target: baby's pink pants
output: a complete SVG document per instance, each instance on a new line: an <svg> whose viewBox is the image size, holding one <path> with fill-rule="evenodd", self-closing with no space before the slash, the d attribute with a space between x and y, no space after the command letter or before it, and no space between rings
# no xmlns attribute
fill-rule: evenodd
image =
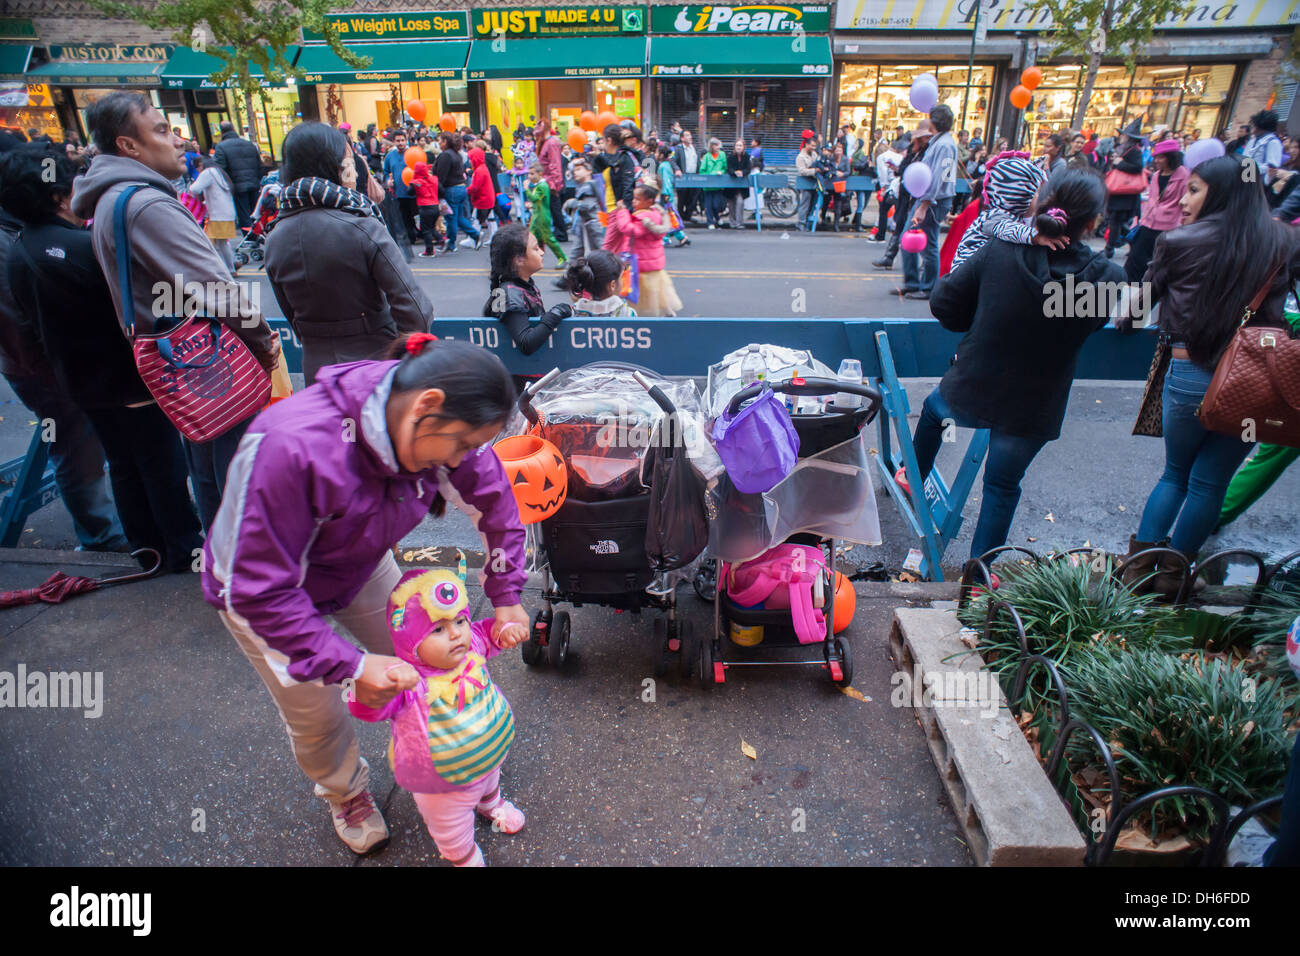
<svg viewBox="0 0 1300 956"><path fill-rule="evenodd" d="M450 861L461 861L473 852L476 806L496 791L499 785L500 770L499 766L487 776L471 785L447 793L413 793L416 804L441 855Z"/></svg>

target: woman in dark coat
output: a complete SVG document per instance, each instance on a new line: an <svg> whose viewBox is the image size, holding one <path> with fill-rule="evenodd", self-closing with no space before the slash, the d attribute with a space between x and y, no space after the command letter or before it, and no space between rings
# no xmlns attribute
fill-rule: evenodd
<svg viewBox="0 0 1300 956"><path fill-rule="evenodd" d="M1105 255L1111 259L1116 248L1126 243L1125 237L1130 222L1139 210L1140 193L1122 194L1109 193L1107 203L1109 224ZM1143 168L1139 121L1134 120L1120 135L1111 156L1110 169L1126 173L1141 173Z"/></svg>
<svg viewBox="0 0 1300 956"><path fill-rule="evenodd" d="M731 152L727 154L727 172L736 182L743 184L743 188L736 188L725 190L730 210L729 214L730 228L737 229L743 228L744 218L744 200L749 192L749 181L753 160L745 146L744 139L737 139Z"/></svg>
<svg viewBox="0 0 1300 956"><path fill-rule="evenodd" d="M302 342L304 371L309 386L322 366L380 357L393 340L406 333L428 330L433 311L374 203L355 189L356 171L350 147L342 133L322 123L304 123L291 129L283 144L284 163L280 213L268 234L265 255L267 276L284 315Z"/></svg>

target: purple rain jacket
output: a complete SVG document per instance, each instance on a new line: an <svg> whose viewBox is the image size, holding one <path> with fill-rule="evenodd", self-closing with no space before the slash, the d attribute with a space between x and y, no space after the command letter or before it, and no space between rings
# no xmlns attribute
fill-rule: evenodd
<svg viewBox="0 0 1300 956"><path fill-rule="evenodd" d="M229 468L223 502L205 543L202 581L205 600L249 627L277 678L286 686L299 682L339 683L357 673L364 652L334 631L323 617L349 606L386 553L423 520L437 493L469 515L486 542L483 590L496 608L517 604L527 577L523 536L517 506L499 459L488 445L467 453L459 466L412 474L401 471L387 433L386 406L397 361L364 361L324 367L313 386L268 408L252 421Z"/></svg>

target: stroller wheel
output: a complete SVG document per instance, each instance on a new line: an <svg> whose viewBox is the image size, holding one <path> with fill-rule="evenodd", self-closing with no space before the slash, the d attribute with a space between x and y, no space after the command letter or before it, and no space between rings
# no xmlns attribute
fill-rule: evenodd
<svg viewBox="0 0 1300 956"><path fill-rule="evenodd" d="M698 659L698 674L702 687L708 689L713 686L715 679L715 672L712 640L707 639L700 642Z"/></svg>
<svg viewBox="0 0 1300 956"><path fill-rule="evenodd" d="M657 617L653 624L655 643L654 650L653 673L656 678L661 678L665 676L668 670L670 658L668 630L666 619L662 617Z"/></svg>
<svg viewBox="0 0 1300 956"><path fill-rule="evenodd" d="M850 687L853 675L853 666L849 643L840 638L835 638L832 644L834 652L827 664L830 671L832 683L839 687ZM837 663L841 678L836 679L833 663Z"/></svg>
<svg viewBox="0 0 1300 956"><path fill-rule="evenodd" d="M678 621L677 627L679 664L681 675L684 680L689 680L692 675L696 665L697 653L693 636L693 630L689 621Z"/></svg>
<svg viewBox="0 0 1300 956"><path fill-rule="evenodd" d="M539 611L534 616L528 640L520 645L521 655L525 665L534 666L541 662L542 654L542 647L541 638L544 632L542 617L544 612Z"/></svg>
<svg viewBox="0 0 1300 956"><path fill-rule="evenodd" d="M713 558L708 558L701 562L692 581L693 587L698 597L704 601L713 602L716 598L717 576L717 561Z"/></svg>
<svg viewBox="0 0 1300 956"><path fill-rule="evenodd" d="M568 658L570 631L570 617L567 611L560 611L555 614L547 644L549 663L557 670L563 669Z"/></svg>

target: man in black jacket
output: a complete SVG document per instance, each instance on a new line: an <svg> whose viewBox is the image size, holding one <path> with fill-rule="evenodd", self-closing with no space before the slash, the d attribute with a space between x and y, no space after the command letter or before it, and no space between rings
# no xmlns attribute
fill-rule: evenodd
<svg viewBox="0 0 1300 956"><path fill-rule="evenodd" d="M59 208L66 210L74 168L64 149L43 141L25 145L0 157L0 294L0 368L19 399L40 420L40 428L51 432L50 458L58 487L82 548L89 550L121 551L128 545L104 480L105 453L81 404L69 388L100 378L106 357L102 341L87 343L83 328L92 325L94 304L86 301L68 282L69 263L66 245L60 241L64 232L84 241L85 257L81 264L99 281L107 308L105 340L114 342L135 374L130 348L120 330L108 291L93 253L90 236L57 218ZM37 282L63 297L59 304L50 306L51 314L72 331L55 340L43 336L31 300L32 285ZM73 377L64 377L62 365L48 353L51 347L82 349L90 362ZM61 187L61 204L42 198ZM146 401L150 398L137 374L134 378ZM56 181L48 184L47 168L55 173ZM32 261L40 260L42 272L35 272ZM192 556L185 552L186 569ZM196 532L194 546L202 546ZM185 478L182 458L182 488Z"/></svg>
<svg viewBox="0 0 1300 956"><path fill-rule="evenodd" d="M634 155L624 144L624 128L616 124L611 124L604 129L603 152L596 152L592 159L593 173L599 177L607 168L610 172L610 183L616 202L622 200L630 211L633 207L633 195L640 167Z"/></svg>
<svg viewBox="0 0 1300 956"><path fill-rule="evenodd" d="M220 124L222 138L215 148L215 159L231 180L239 227L244 228L251 225L251 214L256 203L261 175L261 158L257 147L249 141L237 135L232 122L226 121Z"/></svg>
<svg viewBox="0 0 1300 956"><path fill-rule="evenodd" d="M700 155L694 144L690 130L681 131L680 139L673 152L675 171L678 175L683 174L696 175L698 171ZM699 189L678 186L677 190L678 210L684 221L691 221L694 216L699 194Z"/></svg>

